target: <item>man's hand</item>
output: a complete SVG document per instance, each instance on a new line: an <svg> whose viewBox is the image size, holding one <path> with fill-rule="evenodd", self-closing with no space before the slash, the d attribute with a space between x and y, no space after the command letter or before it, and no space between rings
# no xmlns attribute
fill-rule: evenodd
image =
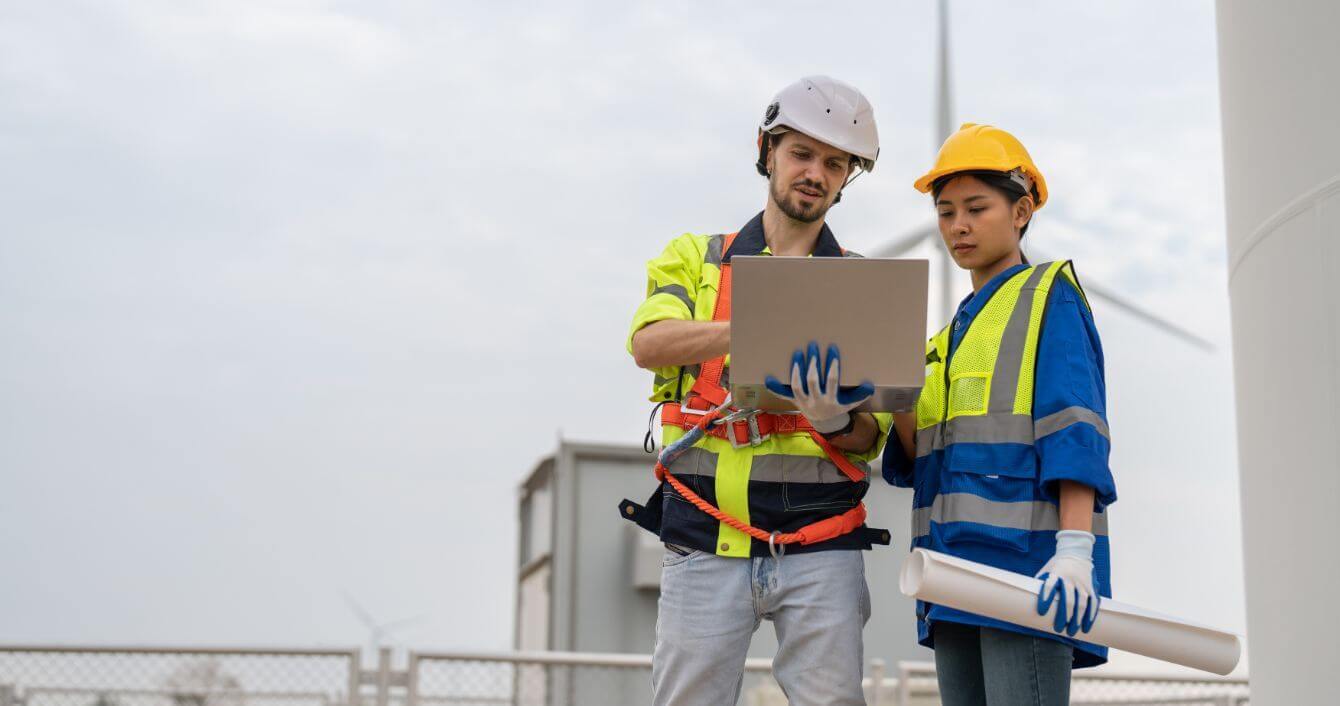
<svg viewBox="0 0 1340 706"><path fill-rule="evenodd" d="M852 422L851 411L874 395L874 386L867 380L856 387L840 388L840 355L836 345L830 345L821 372L819 345L812 341L806 351L795 351L793 355L790 386L770 375L765 378L765 385L773 394L791 400L817 431L828 434L842 430Z"/></svg>

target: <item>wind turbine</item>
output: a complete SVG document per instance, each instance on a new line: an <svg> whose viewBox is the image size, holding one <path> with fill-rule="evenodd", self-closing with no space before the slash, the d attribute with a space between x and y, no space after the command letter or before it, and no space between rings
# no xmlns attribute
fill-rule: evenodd
<svg viewBox="0 0 1340 706"><path fill-rule="evenodd" d="M369 630L369 647L371 655L376 655L381 645L383 638L389 636L396 629L423 622L427 616L421 615L399 619L379 624L365 608L347 592L341 592L347 605L356 616Z"/></svg>
<svg viewBox="0 0 1340 706"><path fill-rule="evenodd" d="M936 142L932 149L937 150L953 131L952 107L951 100L952 94L949 64L949 37L947 0L938 0L938 36L935 127L936 131ZM1215 346L1204 339L1140 307L1102 285L1089 281L1084 284L1085 292L1092 297L1107 302L1152 326L1206 351L1212 351ZM937 225L933 222L915 228L883 246L873 249L870 254L876 257L896 257L927 241L938 244L940 237ZM954 313L951 288L953 265L951 258L942 248L934 248L938 256L941 310L939 321L948 322Z"/></svg>

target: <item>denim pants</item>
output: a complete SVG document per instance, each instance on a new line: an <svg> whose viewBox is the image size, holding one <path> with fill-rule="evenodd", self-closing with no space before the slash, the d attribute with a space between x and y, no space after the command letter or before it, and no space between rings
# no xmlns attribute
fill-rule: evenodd
<svg viewBox="0 0 1340 706"><path fill-rule="evenodd" d="M1004 630L941 621L934 624L935 663L943 706L1068 706L1073 654L1073 647L1062 642Z"/></svg>
<svg viewBox="0 0 1340 706"><path fill-rule="evenodd" d="M862 630L870 615L870 601L861 550L828 550L781 557L727 558L696 550L683 555L667 548L663 566L652 670L653 702L656 706L728 706L738 702L742 686L744 661L753 634L765 618L774 622L779 645L772 670L792 706L842 706L866 704L861 685L863 661Z"/></svg>

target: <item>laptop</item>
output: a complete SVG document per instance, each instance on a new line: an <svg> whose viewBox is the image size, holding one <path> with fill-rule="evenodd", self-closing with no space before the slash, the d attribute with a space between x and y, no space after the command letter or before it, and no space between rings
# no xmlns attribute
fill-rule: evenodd
<svg viewBox="0 0 1340 706"><path fill-rule="evenodd" d="M793 352L815 341L825 357L828 344L837 344L841 353L841 386L854 386L868 380L875 385L875 395L856 409L885 412L913 410L924 381L928 285L928 260L916 259L741 256L732 258L731 341L729 379L734 405L775 411L794 410L793 404L768 392L764 383L769 374L789 385Z"/></svg>

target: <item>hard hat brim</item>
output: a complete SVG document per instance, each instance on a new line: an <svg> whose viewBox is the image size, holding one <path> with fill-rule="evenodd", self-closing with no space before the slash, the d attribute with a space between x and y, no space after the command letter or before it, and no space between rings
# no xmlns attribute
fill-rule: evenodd
<svg viewBox="0 0 1340 706"><path fill-rule="evenodd" d="M934 169L917 179L913 185L916 190L922 193L930 193L935 182L946 176L977 171L981 171L1005 173L1010 170L1002 170L998 164L982 165L970 165L958 165L951 169ZM1034 209L1040 209L1046 203L1048 196L1046 184L1039 174L1029 169L1029 176L1033 179L1037 197Z"/></svg>

